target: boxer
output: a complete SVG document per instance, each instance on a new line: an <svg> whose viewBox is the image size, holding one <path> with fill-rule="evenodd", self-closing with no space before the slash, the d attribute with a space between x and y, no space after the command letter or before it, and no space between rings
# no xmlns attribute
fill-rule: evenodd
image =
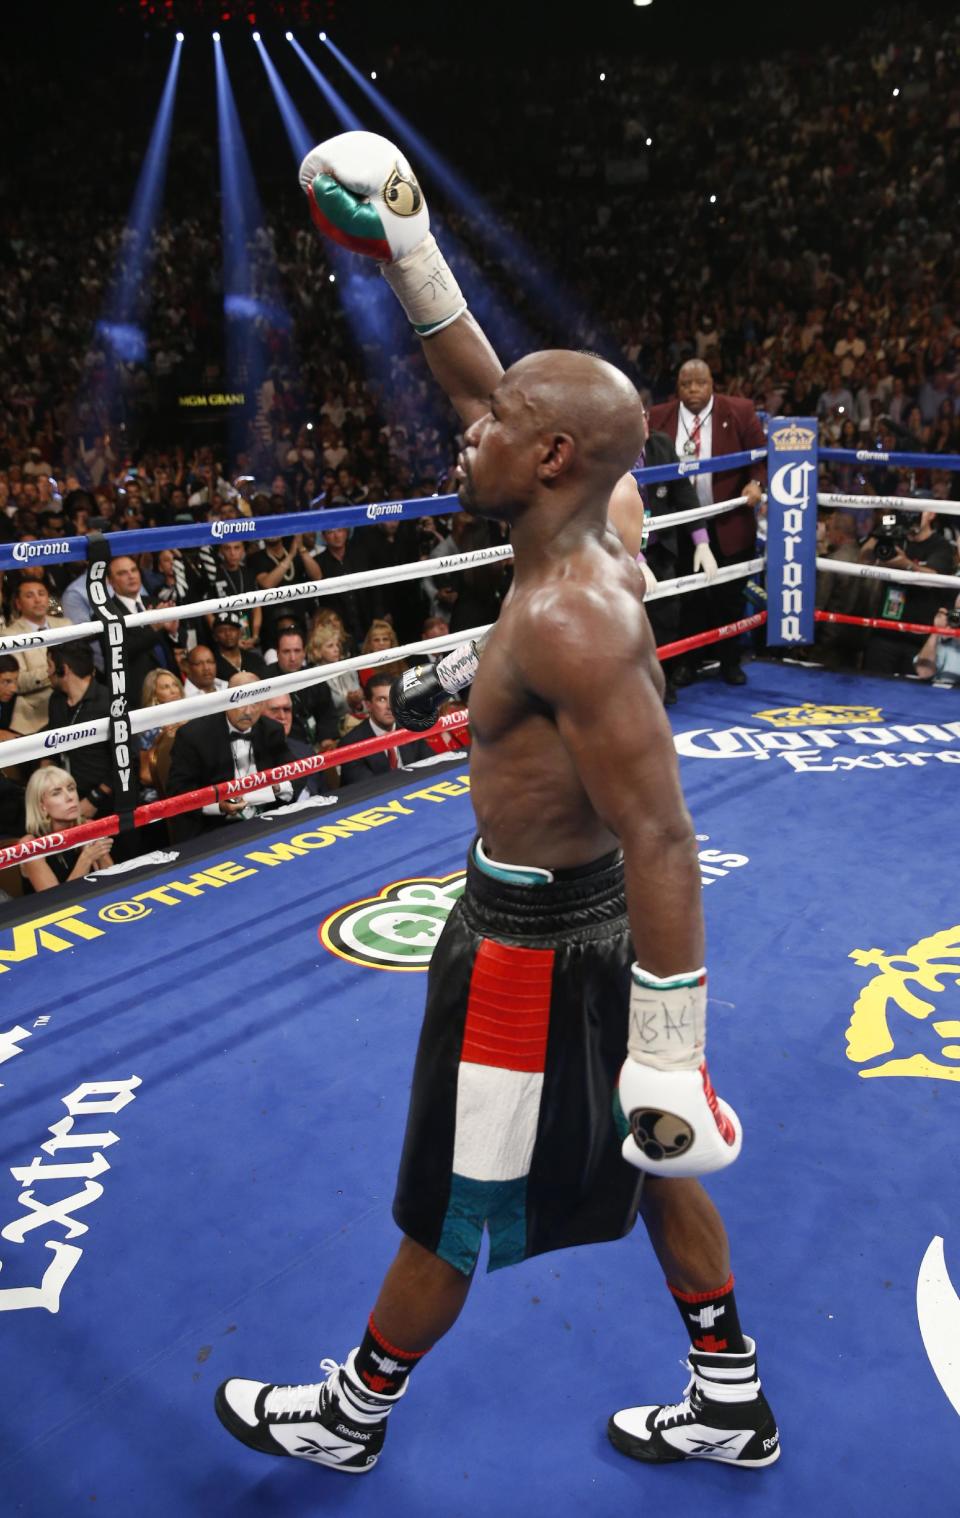
<svg viewBox="0 0 960 1518"><path fill-rule="evenodd" d="M467 428L457 471L459 501L467 511L509 523L515 558L513 589L482 649L460 650L398 691L405 718L426 719L438 694L471 683L471 791L479 832L469 852L466 884L433 954L394 1210L404 1236L358 1346L315 1385L285 1385L231 1377L218 1390L215 1409L230 1433L254 1448L360 1474L377 1463L391 1415L421 1359L455 1323L469 1291L485 1229L491 1271L550 1249L621 1237L640 1214L691 1339L689 1385L680 1403L639 1405L613 1414L607 1432L619 1451L657 1464L703 1458L755 1468L777 1460L780 1436L758 1380L755 1344L740 1329L724 1225L698 1178L734 1161L742 1144L739 1120L713 1090L705 1061L706 981L701 891L695 836L685 805L638 568L607 525L609 497L644 445L641 399L625 376L595 356L562 351L533 354L504 373L434 239L422 190L398 148L372 133L346 133L311 151L299 177L322 233L376 261L422 341L427 362Z"/></svg>

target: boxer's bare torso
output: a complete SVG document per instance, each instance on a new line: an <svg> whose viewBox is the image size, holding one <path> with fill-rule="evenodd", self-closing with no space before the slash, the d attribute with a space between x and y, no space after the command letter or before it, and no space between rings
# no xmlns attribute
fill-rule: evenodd
<svg viewBox="0 0 960 1518"><path fill-rule="evenodd" d="M561 558L548 558L521 573L487 642L470 698L472 798L485 851L497 861L565 869L589 862L616 847L618 840L599 815L571 755L569 720L561 736L555 703L556 692L585 677L595 688L597 721L592 731L587 712L578 709L569 719L585 729L578 739L599 751L611 738L603 715L626 695L617 689L623 660L648 671L651 700L659 706L659 672L651 630L642 605L643 578L612 532L584 531L578 544Z"/></svg>

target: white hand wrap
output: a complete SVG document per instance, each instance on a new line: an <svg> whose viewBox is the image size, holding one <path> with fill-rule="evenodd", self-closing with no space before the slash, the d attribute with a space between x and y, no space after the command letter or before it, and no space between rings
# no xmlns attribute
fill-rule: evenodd
<svg viewBox="0 0 960 1518"><path fill-rule="evenodd" d="M410 322L421 337L434 335L455 321L466 310L467 302L432 233L428 233L410 252L390 263L382 263L379 270L400 302Z"/></svg>
<svg viewBox="0 0 960 1518"><path fill-rule="evenodd" d="M634 1060L661 1070L697 1069L704 1059L706 1012L706 970L702 969L661 979L650 974L634 963L630 999L628 1050Z"/></svg>
<svg viewBox="0 0 960 1518"><path fill-rule="evenodd" d="M482 645L475 641L470 641L455 648L437 662L435 670L440 685L447 693L453 695L473 682L477 672Z"/></svg>

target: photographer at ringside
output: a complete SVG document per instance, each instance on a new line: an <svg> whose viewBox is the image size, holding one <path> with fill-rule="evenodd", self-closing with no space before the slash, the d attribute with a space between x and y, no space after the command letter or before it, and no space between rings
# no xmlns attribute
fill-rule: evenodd
<svg viewBox="0 0 960 1518"><path fill-rule="evenodd" d="M956 556L952 543L936 528L937 514L931 510L884 515L860 549L860 562L913 573L953 575ZM885 582L877 616L884 620L931 625L943 599L943 593L935 587L896 582ZM906 675L914 673L914 660L925 640L924 635L877 630L870 635L863 666L865 672Z"/></svg>
<svg viewBox="0 0 960 1518"><path fill-rule="evenodd" d="M921 680L949 682L960 686L960 637L943 636L938 633L932 633L927 637L915 659L916 673ZM952 608L940 607L932 620L934 627L940 629L960 629L960 593L957 594Z"/></svg>

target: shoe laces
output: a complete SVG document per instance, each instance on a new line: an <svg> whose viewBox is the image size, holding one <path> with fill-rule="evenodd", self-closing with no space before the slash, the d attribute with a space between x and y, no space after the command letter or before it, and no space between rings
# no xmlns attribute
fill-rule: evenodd
<svg viewBox="0 0 960 1518"><path fill-rule="evenodd" d="M689 1421L696 1416L695 1402L699 1399L699 1390L696 1385L696 1379L688 1362L681 1362L690 1373L690 1379L685 1389L682 1400L675 1404L662 1406L654 1416L653 1426L659 1429L669 1427L681 1422Z"/></svg>
<svg viewBox="0 0 960 1518"><path fill-rule="evenodd" d="M332 1360L322 1360L321 1369L327 1372L327 1379L321 1383L278 1385L272 1387L265 1398L264 1411L270 1419L279 1420L300 1418L319 1413L325 1407L331 1394L331 1381L340 1368L339 1364Z"/></svg>

